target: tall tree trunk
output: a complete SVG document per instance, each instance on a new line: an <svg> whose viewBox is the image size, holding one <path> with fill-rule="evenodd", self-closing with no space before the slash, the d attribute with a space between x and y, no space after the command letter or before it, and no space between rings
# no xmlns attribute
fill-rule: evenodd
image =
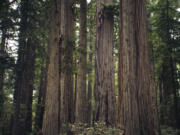
<svg viewBox="0 0 180 135"><path fill-rule="evenodd" d="M30 133L32 129L32 98L33 90L34 70L35 50L35 40L31 37L27 36L30 35L32 31L29 30L33 28L32 27L29 14L31 13L30 8L33 4L29 2L31 1L21 1L21 13L22 15L20 27L19 41L18 58L17 63L17 67L16 72L17 70L15 86L14 99L15 108L14 113L12 134L15 135L25 135Z"/></svg>
<svg viewBox="0 0 180 135"><path fill-rule="evenodd" d="M74 84L75 82L74 87L75 87L74 90L74 100L73 98L74 102L74 110L73 110L75 114L76 110L76 106L77 96L77 73L75 73L74 78ZM73 122L75 122L75 116L74 114L74 118ZM76 65L75 64L75 66L76 66Z"/></svg>
<svg viewBox="0 0 180 135"><path fill-rule="evenodd" d="M22 53L18 55L19 57L20 55L21 59L25 59L20 63L22 64L18 63L17 74L17 76L15 86L15 93L14 98L15 108L13 124L13 135L25 135L30 133L31 132L32 124L32 100L33 88L34 70L34 57L35 59L34 53L35 51L33 46L31 49L31 45L33 44L29 43L31 44L26 44L27 49L23 56ZM22 66L23 64L23 68Z"/></svg>
<svg viewBox="0 0 180 135"><path fill-rule="evenodd" d="M47 81L47 70L48 72L47 67L48 69L47 65L49 64L44 65L44 63L41 68L40 83L40 85L38 97L38 101L36 114L35 121L35 128L38 130L42 129L43 120L43 116L45 107L45 99L46 95Z"/></svg>
<svg viewBox="0 0 180 135"><path fill-rule="evenodd" d="M43 119L43 126L42 130L44 135L58 135L59 133L59 129L60 125L59 120L59 109L60 99L59 101L60 95L60 86L59 65L59 61L60 51L59 53L60 47L61 38L60 33L60 22L61 10L60 12L61 4L61 0L51 0L52 7L51 8L51 28L49 42L49 61L48 65L47 82L46 96L45 105L45 109Z"/></svg>
<svg viewBox="0 0 180 135"><path fill-rule="evenodd" d="M100 121L102 122L106 122L107 124L114 125L115 121L115 88L114 79L115 81L114 74L114 70L113 49L113 14L107 10L110 10L100 4L103 2L107 4L109 4L113 2L113 0L96 0L97 11L96 15L97 27L96 32L97 30L96 41L96 53L95 58L96 56L95 69L95 119Z"/></svg>
<svg viewBox="0 0 180 135"><path fill-rule="evenodd" d="M170 70L171 74L171 78L172 78L171 84L172 82L173 97L173 104L174 112L173 110L174 114L174 121L175 121L174 125L178 130L180 126L179 123L180 125L180 118L178 116L178 111L179 113L178 109L179 111L178 107L178 103L177 90L177 83L179 82L176 82L176 73L175 75L176 71L176 69L175 65L176 67L176 62L174 60L172 56L170 58L170 66L171 72Z"/></svg>
<svg viewBox="0 0 180 135"><path fill-rule="evenodd" d="M62 50L61 59L61 111L60 116L61 122L62 124L66 124L68 122L72 122L74 117L73 110L73 68L73 53L74 37L73 39L74 33L73 8L73 1L71 0L62 0L61 9L61 31L62 41L61 52Z"/></svg>
<svg viewBox="0 0 180 135"><path fill-rule="evenodd" d="M80 37L79 54L79 63L78 67L77 88L77 93L76 110L76 122L87 122L86 119L86 88L86 84L87 62L87 41L87 30L86 32L87 26L86 22L87 18L86 16L87 14L87 4L86 0L80 0Z"/></svg>
<svg viewBox="0 0 180 135"><path fill-rule="evenodd" d="M75 122L75 117L76 107L77 93L77 75L78 77L77 72L78 71L74 72L74 81L73 79L74 83L74 96L73 103L74 101L73 106L74 115L73 122ZM77 69L77 56L75 56L74 59L74 68Z"/></svg>
<svg viewBox="0 0 180 135"><path fill-rule="evenodd" d="M1 119L0 124L0 134L3 134L3 118L4 120L3 116L3 112L4 108L3 110L4 102L4 95L3 88L4 78L5 70L2 64L0 67L0 121ZM1 36L2 40L0 46L0 59L3 59L5 55L5 43L6 39L5 32L3 29L2 34L2 38Z"/></svg>
<svg viewBox="0 0 180 135"><path fill-rule="evenodd" d="M160 120L159 123L164 124L164 118L163 105L163 82L160 76L159 78L159 104L160 106L159 111L160 117L159 115Z"/></svg>
<svg viewBox="0 0 180 135"><path fill-rule="evenodd" d="M5 53L5 49L6 35L5 31L3 29L2 33L2 37L0 38L2 38L0 48L0 58L4 58ZM2 64L0 68L0 98L2 95L1 94L3 93L2 90L3 92L3 88L4 74L4 68ZM1 99L3 99L2 97Z"/></svg>
<svg viewBox="0 0 180 135"><path fill-rule="evenodd" d="M158 131L158 125L156 104L155 89L154 87L150 87L154 80L151 77L151 69L149 57L149 49L147 45L146 15L145 0L120 0L120 30L119 35L120 33L119 56L119 113L120 123L125 129L125 135L135 135L133 134L142 135L155 135Z"/></svg>
<svg viewBox="0 0 180 135"><path fill-rule="evenodd" d="M91 24L90 29L90 42L89 40L90 44L90 49L89 60L89 64L90 68L89 66L88 79L88 88L87 103L87 121L90 125L91 124L92 112L92 68L93 64L92 66L93 57L92 42L93 39L92 36L93 38L92 33L93 35L92 29L93 29Z"/></svg>

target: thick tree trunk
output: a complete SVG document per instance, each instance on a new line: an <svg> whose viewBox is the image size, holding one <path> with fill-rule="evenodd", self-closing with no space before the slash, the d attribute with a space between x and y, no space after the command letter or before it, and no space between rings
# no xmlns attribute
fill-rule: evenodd
<svg viewBox="0 0 180 135"><path fill-rule="evenodd" d="M52 11L51 16L51 25L49 49L49 60L47 78L47 87L46 92L45 109L43 119L43 126L42 130L44 135L58 135L59 133L59 129L60 125L59 120L59 109L60 99L59 101L60 93L60 87L59 64L59 57L60 53L59 51L61 39L60 34L60 20L61 10L60 12L61 4L61 0L51 0L52 7L51 8Z"/></svg>
<svg viewBox="0 0 180 135"><path fill-rule="evenodd" d="M76 122L87 122L86 119L86 100L86 84L87 62L87 33L86 35L87 31L86 32L87 26L86 22L87 18L86 16L87 14L87 4L86 0L80 0L80 37L79 54L79 63L78 67L77 88L77 93L76 110Z"/></svg>
<svg viewBox="0 0 180 135"><path fill-rule="evenodd" d="M35 53L34 47L30 46L32 45L32 43L28 44L27 42L26 47L29 48L25 51L28 51L23 55L19 53L19 56L25 61L20 61L23 63L18 63L17 73L17 77L15 85L15 95L14 99L15 107L14 117L13 124L13 135L25 135L31 132L32 122L32 100L33 88L34 70L34 51ZM23 64L23 68L22 66ZM29 68L30 67L32 68Z"/></svg>
<svg viewBox="0 0 180 135"><path fill-rule="evenodd" d="M158 131L158 125L156 103L155 88L150 85L154 84L151 75L151 69L148 50L147 41L146 18L145 0L120 0L120 33L119 31L120 36L119 55L119 112L120 124L124 127L125 131L125 135L155 135Z"/></svg>
<svg viewBox="0 0 180 135"><path fill-rule="evenodd" d="M61 9L61 32L62 42L61 51L62 51L61 58L61 82L60 80L61 86L61 111L60 115L61 123L64 124L68 122L72 122L74 117L73 106L73 64L73 51L74 37L73 39L74 34L74 30L73 8L72 10L73 5L73 1L71 0L62 0Z"/></svg>
<svg viewBox="0 0 180 135"><path fill-rule="evenodd" d="M15 86L14 99L15 108L14 113L13 125L12 134L15 135L25 135L30 133L32 129L32 98L33 90L34 70L35 50L35 40L31 38L34 38L32 37L25 37L31 33L29 33L32 26L30 21L28 20L30 19L28 15L31 11L27 9L31 9L28 7L31 6L30 1L22 1L21 4L21 11L22 15L20 28L19 43L18 58L17 63L17 67L16 72L17 70Z"/></svg>
<svg viewBox="0 0 180 135"><path fill-rule="evenodd" d="M96 19L97 23L96 48L96 53L95 58L96 56L95 67L95 120L101 121L102 122L106 122L107 124L114 125L115 121L115 88L114 79L115 81L114 74L114 70L113 49L113 14L107 11L109 10L103 6L102 6L101 2L103 2L107 4L109 4L113 2L113 0L96 0L97 8Z"/></svg>

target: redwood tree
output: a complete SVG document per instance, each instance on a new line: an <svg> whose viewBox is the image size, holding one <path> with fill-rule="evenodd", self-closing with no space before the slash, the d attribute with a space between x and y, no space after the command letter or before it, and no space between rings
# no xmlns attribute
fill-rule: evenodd
<svg viewBox="0 0 180 135"><path fill-rule="evenodd" d="M73 58L74 37L74 23L73 4L74 0L62 0L61 3L61 50L60 63L61 77L60 81L61 95L61 100L60 109L61 107L60 115L61 123L64 124L68 122L72 122L74 118L73 101Z"/></svg>
<svg viewBox="0 0 180 135"><path fill-rule="evenodd" d="M60 34L60 16L61 10L60 12L61 4L61 0L51 0L51 25L49 43L49 61L48 65L47 82L46 98L45 103L45 108L43 120L43 125L42 130L44 135L58 135L59 133L59 107L60 101L59 76L59 57L60 39L61 41Z"/></svg>
<svg viewBox="0 0 180 135"><path fill-rule="evenodd" d="M114 125L115 119L115 102L114 75L114 70L113 49L113 15L111 11L110 13L108 7L102 5L112 4L113 0L96 0L96 9L97 7L96 14L96 40L95 69L95 120L103 122L106 122L107 124Z"/></svg>
<svg viewBox="0 0 180 135"><path fill-rule="evenodd" d="M12 134L15 135L25 135L29 134L32 130L32 102L33 88L34 72L34 68L35 52L36 38L33 33L33 27L34 29L32 18L32 16L30 15L34 14L33 7L33 1L26 0L22 0L20 4L21 19L20 23L19 34L19 41L18 56L16 70L15 93L14 91L14 103L15 107L13 117L13 123Z"/></svg>
<svg viewBox="0 0 180 135"><path fill-rule="evenodd" d="M151 75L152 67L150 62L147 42L146 15L146 9L145 4L146 6L145 0L120 0L120 26L119 37L120 41L119 48L119 114L120 124L124 127L126 135L135 135L133 134L142 135L156 135L158 131L158 123L157 118L155 90L154 86L150 86L154 84Z"/></svg>

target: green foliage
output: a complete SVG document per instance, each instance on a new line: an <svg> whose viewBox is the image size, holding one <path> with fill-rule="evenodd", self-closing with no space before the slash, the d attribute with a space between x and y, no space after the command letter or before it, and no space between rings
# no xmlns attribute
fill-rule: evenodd
<svg viewBox="0 0 180 135"><path fill-rule="evenodd" d="M105 3L101 2L101 4L104 8L104 11L109 15L114 15L118 16L119 14L119 2L114 2L110 4L109 3Z"/></svg>
<svg viewBox="0 0 180 135"><path fill-rule="evenodd" d="M0 30L5 30L3 31L10 30L14 30L15 28L15 23L14 21L18 15L18 12L12 8L10 8L13 4L14 2L11 3L7 0L2 0L2 2L1 2L2 4L0 4L1 5L0 12ZM12 37L13 35L9 33L5 35L7 36L5 37Z"/></svg>
<svg viewBox="0 0 180 135"><path fill-rule="evenodd" d="M166 123L166 125L173 126L177 125L176 121L177 119L175 115L175 108L177 108L175 102L175 98L178 98L177 99L176 103L179 104L178 100L180 99L179 94L179 89L178 89L180 85L179 78L178 74L180 69L178 66L180 63L179 59L180 53L179 49L180 43L180 34L179 30L180 26L180 13L179 15L177 0L163 0L165 1L158 0L154 0L152 1L148 1L148 18L149 44L151 44L151 49L153 53L153 55L152 59L155 64L154 68L155 70L155 76L156 82L159 86L159 101L160 120L162 124Z"/></svg>
<svg viewBox="0 0 180 135"><path fill-rule="evenodd" d="M0 54L0 69L6 69L11 68L15 66L15 60L12 56L11 58L6 52L5 54L1 56Z"/></svg>
<svg viewBox="0 0 180 135"><path fill-rule="evenodd" d="M164 135L179 135L180 134L180 130L172 128L173 127L165 126L161 126L161 134Z"/></svg>

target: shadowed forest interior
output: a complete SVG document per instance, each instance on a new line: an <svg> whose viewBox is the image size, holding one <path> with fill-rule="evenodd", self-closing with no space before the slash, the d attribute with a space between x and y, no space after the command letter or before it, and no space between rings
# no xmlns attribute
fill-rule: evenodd
<svg viewBox="0 0 180 135"><path fill-rule="evenodd" d="M1 0L0 3L0 135L180 135L180 0Z"/></svg>

